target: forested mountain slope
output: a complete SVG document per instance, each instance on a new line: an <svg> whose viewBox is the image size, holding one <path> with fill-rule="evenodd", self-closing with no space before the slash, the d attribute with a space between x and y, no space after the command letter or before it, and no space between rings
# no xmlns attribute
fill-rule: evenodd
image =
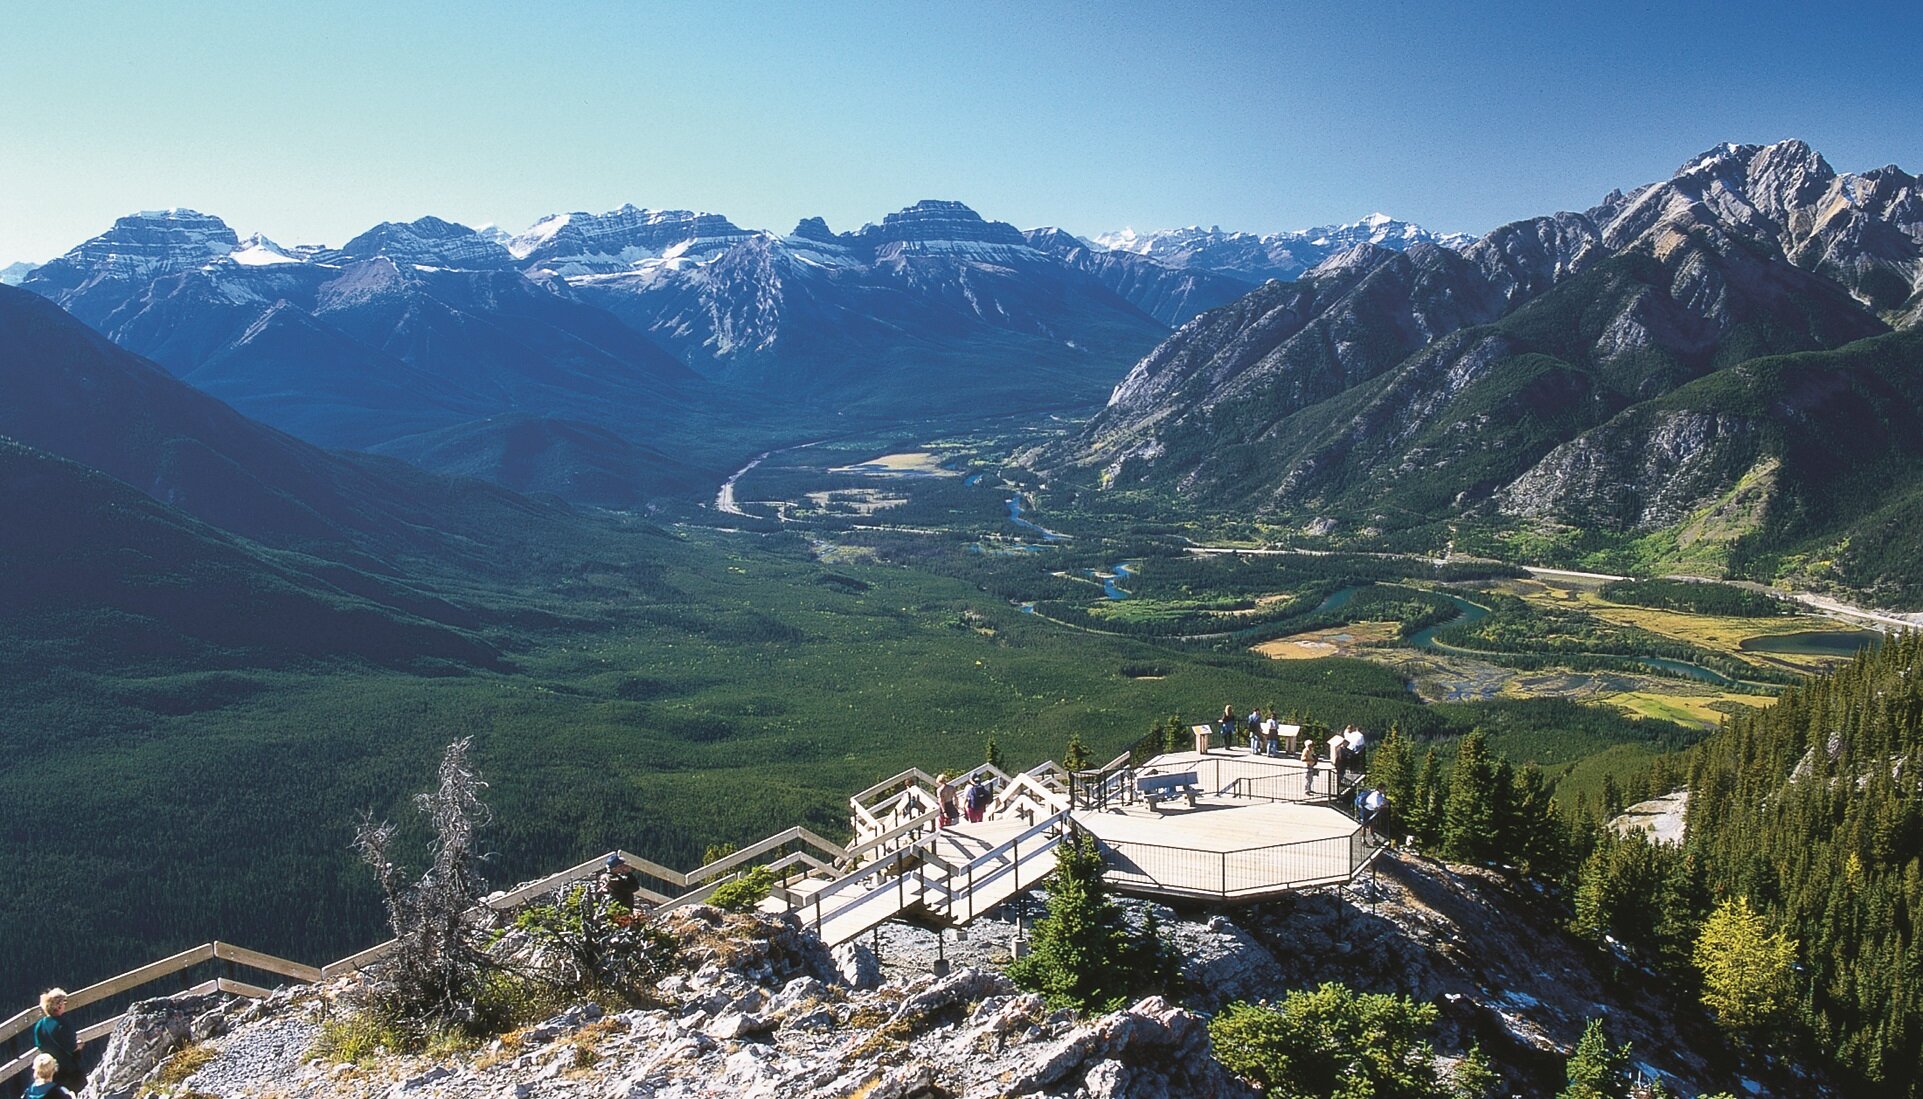
<svg viewBox="0 0 1923 1099"><path fill-rule="evenodd" d="M1717 897L1744 897L1765 915L1772 930L1794 941L1797 968L1786 992L1799 1039L1833 1055L1888 1095L1923 1095L1916 1069L1923 1057L1923 808L1923 638L1911 635L1888 643L1835 673L1789 691L1770 709L1735 722L1697 748L1691 770L1687 847Z"/></svg>

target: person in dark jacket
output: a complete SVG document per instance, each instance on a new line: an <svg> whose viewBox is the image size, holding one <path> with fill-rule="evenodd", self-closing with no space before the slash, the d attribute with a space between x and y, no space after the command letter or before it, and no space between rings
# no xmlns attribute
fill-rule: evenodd
<svg viewBox="0 0 1923 1099"><path fill-rule="evenodd" d="M638 874L618 854L609 854L606 860L603 878L603 888L610 900L624 909L632 912L640 885Z"/></svg>
<svg viewBox="0 0 1923 1099"><path fill-rule="evenodd" d="M43 993L39 1003L45 1016L34 1025L32 1032L34 1045L41 1053L52 1057L58 1066L52 1082L77 1094L86 1086L86 1077L79 1064L77 1035L71 1024L64 1020L68 995L63 989L55 988Z"/></svg>
<svg viewBox="0 0 1923 1099"><path fill-rule="evenodd" d="M24 1091L24 1099L73 1099L73 1093L53 1081L58 1070L58 1061L52 1056L44 1053L37 1056L33 1064L33 1074L34 1082Z"/></svg>

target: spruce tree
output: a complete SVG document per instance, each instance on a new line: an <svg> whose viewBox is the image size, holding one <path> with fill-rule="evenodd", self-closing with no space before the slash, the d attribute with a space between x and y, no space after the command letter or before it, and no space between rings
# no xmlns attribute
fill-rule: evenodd
<svg viewBox="0 0 1923 1099"><path fill-rule="evenodd" d="M1567 1063L1567 1087L1559 1094L1559 1099L1630 1099L1631 1091L1628 1070L1630 1046L1611 1047L1599 1018L1589 1020L1574 1052Z"/></svg>
<svg viewBox="0 0 1923 1099"><path fill-rule="evenodd" d="M1163 992L1174 969L1154 926L1143 932L1131 930L1108 894L1104 879L1105 865L1093 839L1077 834L1057 846L1057 867L1047 880L1048 915L1036 923L1029 954L1008 967L1008 975L1020 986L1042 994L1052 1008L1072 1008L1089 1013L1115 1010L1134 992Z"/></svg>
<svg viewBox="0 0 1923 1099"><path fill-rule="evenodd" d="M1479 728L1462 739L1450 776L1442 820L1442 850L1446 857L1466 861L1485 861L1496 857L1498 842L1498 808L1494 766L1488 758L1486 737Z"/></svg>
<svg viewBox="0 0 1923 1099"><path fill-rule="evenodd" d="M1444 794L1439 757L1436 749L1432 746L1426 754L1414 784L1406 816L1410 835L1414 836L1418 847L1432 850L1440 840L1442 799Z"/></svg>
<svg viewBox="0 0 1923 1099"><path fill-rule="evenodd" d="M987 736L985 751L985 763L1000 770L1006 771L1003 756L994 734Z"/></svg>
<svg viewBox="0 0 1923 1099"><path fill-rule="evenodd" d="M1718 906L1704 924L1693 951L1693 963L1702 976L1702 1001L1722 1025L1734 1032L1751 1036L1760 1034L1785 1012L1792 994L1796 944L1777 931L1772 931L1764 917L1750 907L1747 897L1737 897Z"/></svg>
<svg viewBox="0 0 1923 1099"><path fill-rule="evenodd" d="M1088 770L1090 763L1090 758L1078 732L1071 732L1063 753L1061 763L1065 770L1072 773Z"/></svg>

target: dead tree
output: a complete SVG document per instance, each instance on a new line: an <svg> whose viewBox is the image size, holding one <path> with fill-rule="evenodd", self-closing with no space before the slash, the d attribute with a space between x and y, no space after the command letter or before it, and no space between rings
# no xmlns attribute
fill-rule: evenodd
<svg viewBox="0 0 1923 1099"><path fill-rule="evenodd" d="M478 903L486 886L478 873L477 833L491 818L479 795L485 786L470 762L471 737L451 742L441 762L436 790L416 796L416 807L428 817L433 833L430 866L417 882L409 882L391 855L395 827L365 814L355 836L355 847L373 870L384 895L396 946L369 972L367 991L371 1006L396 1023L429 1027L449 1024L467 1026L475 1021L477 993L495 965L485 949L486 922Z"/></svg>

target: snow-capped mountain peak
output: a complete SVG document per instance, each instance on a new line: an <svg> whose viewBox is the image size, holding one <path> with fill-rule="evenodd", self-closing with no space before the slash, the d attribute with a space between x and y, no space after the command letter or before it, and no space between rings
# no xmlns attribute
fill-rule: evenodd
<svg viewBox="0 0 1923 1099"><path fill-rule="evenodd" d="M1432 243L1455 249L1466 247L1474 239L1462 234L1439 234L1377 211L1353 223L1262 235L1195 226L1143 233L1131 228L1098 235L1093 242L1102 248L1145 256L1171 267L1201 269L1255 283L1273 279L1294 279L1331 257L1362 243L1400 250L1419 243Z"/></svg>

